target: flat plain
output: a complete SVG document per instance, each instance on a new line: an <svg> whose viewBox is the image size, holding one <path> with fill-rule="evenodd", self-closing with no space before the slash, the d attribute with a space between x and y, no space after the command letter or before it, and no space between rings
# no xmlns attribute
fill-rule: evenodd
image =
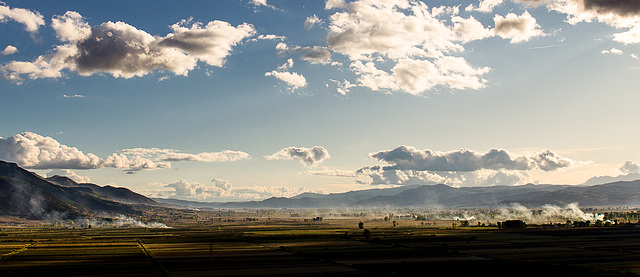
<svg viewBox="0 0 640 277"><path fill-rule="evenodd" d="M577 227L564 226L530 227L523 229L500 229L496 227L461 227L458 220L439 220L429 221L350 218L279 217L275 215L260 215L238 212L220 216L192 217L165 223L172 228L84 228L59 225L4 226L0 232L0 276L303 276L387 276L428 274L512 276L516 274L544 274L574 276L634 276L640 273L640 229L631 224L606 227Z"/></svg>

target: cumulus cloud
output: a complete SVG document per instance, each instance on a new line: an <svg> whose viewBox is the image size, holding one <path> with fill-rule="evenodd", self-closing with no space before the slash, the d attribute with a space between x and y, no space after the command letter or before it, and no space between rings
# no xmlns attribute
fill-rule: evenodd
<svg viewBox="0 0 640 277"><path fill-rule="evenodd" d="M469 88L478 89L485 86L486 80L478 76L490 71L489 67L479 68L473 68L464 58L458 57L442 57L432 62L428 60L423 60L403 59L398 61L395 66L391 69L391 73L377 68L375 63L371 62L364 63L360 61L356 61L351 64L351 68L359 75L358 80L361 86L367 87L376 90L403 91L412 94L418 95L437 86L442 85L457 89L464 89Z"/></svg>
<svg viewBox="0 0 640 277"><path fill-rule="evenodd" d="M154 36L123 22L106 22L91 28L77 12L68 12L63 15L52 17L52 25L58 38L66 44L56 46L52 54L40 56L31 62L13 61L1 67L6 78L18 82L26 75L28 79L47 78L57 78L62 76L62 70L67 69L85 76L101 72L110 74L115 77L129 78L143 76L157 70L162 71L170 71L177 75L186 75L201 61L209 65L219 67L223 66L226 58L231 52L233 47L239 44L245 39L256 34L253 26L245 23L234 27L226 22L216 20L205 24L187 19L171 25L172 32L163 37Z"/></svg>
<svg viewBox="0 0 640 277"><path fill-rule="evenodd" d="M84 21L83 17L78 13L74 11L68 11L62 16L57 15L53 16L52 21L52 27L56 33L57 38L64 42L69 42L73 41L75 42L83 40L87 38L91 35L92 30L88 23Z"/></svg>
<svg viewBox="0 0 640 277"><path fill-rule="evenodd" d="M489 186L502 185L507 186L518 185L522 185L533 181L526 171L492 170L485 169L469 172L438 171L430 172L422 171L397 169L392 167L374 166L360 168L355 172L360 176L367 177L370 181L364 183L369 185L380 186L417 185L428 184L444 184L455 187L472 186Z"/></svg>
<svg viewBox="0 0 640 277"><path fill-rule="evenodd" d="M313 148L297 147L290 147L284 148L273 154L265 157L266 159L271 160L299 160L304 166L311 167L315 166L321 163L326 159L331 158L328 152L323 146L314 146Z"/></svg>
<svg viewBox="0 0 640 277"><path fill-rule="evenodd" d="M0 159L14 162L26 168L37 169L81 169L118 168L128 171L147 170L172 167L170 161L196 161L203 162L226 161L233 161L251 158L247 153L227 150L220 152L193 154L183 153L170 149L159 149L155 148L149 149L142 148L126 149L103 158L91 153L86 154L76 148L61 144L53 138L43 136L30 132L25 132L20 134L13 135L5 139L0 137Z"/></svg>
<svg viewBox="0 0 640 277"><path fill-rule="evenodd" d="M165 197L190 200L211 201L226 201L249 200L258 200L273 197L291 197L306 192L321 192L317 190L310 190L303 188L293 188L269 186L257 186L235 187L228 181L221 179L213 179L211 185L194 182L190 182L182 179L175 182L159 185L163 188L161 191L153 193L161 197Z"/></svg>
<svg viewBox="0 0 640 277"><path fill-rule="evenodd" d="M498 170L502 169L507 170L530 170L535 168L539 168L545 171L550 171L566 167L572 166L575 162L567 158L562 157L549 150L544 150L527 155L518 156L501 149L493 149L485 153L481 153L471 150L463 149L455 151L445 152L426 150L421 150L408 146L399 146L391 150L385 150L370 154L372 158L392 164L394 168L404 170L429 171L460 171L465 172L486 169Z"/></svg>
<svg viewBox="0 0 640 277"><path fill-rule="evenodd" d="M5 49L1 52L3 56L4 55L9 55L14 54L18 52L18 49L15 47L11 45L9 45L5 47Z"/></svg>
<svg viewBox="0 0 640 277"><path fill-rule="evenodd" d="M534 37L547 36L541 29L535 18L534 18L526 11L521 15L519 16L513 13L509 13L504 17L496 14L494 18L495 26L494 30L495 34L505 39L509 39L511 43L517 43L527 41Z"/></svg>
<svg viewBox="0 0 640 277"><path fill-rule="evenodd" d="M493 36L491 29L485 27L477 20L472 16L466 19L458 16L454 16L451 20L454 24L453 28L454 32L458 35L458 40L464 43L471 41L484 39Z"/></svg>
<svg viewBox="0 0 640 277"><path fill-rule="evenodd" d="M4 3L5 2L0 2L0 23L6 22L8 20L12 20L19 23L24 24L25 30L32 34L36 33L38 31L39 27L45 25L44 17L40 13L32 11L27 9L19 8L11 8Z"/></svg>
<svg viewBox="0 0 640 277"><path fill-rule="evenodd" d="M17 134L7 138L0 138L0 159L15 162L24 167L38 169L86 169L97 168L101 166L102 160L97 156L91 153L86 154L74 147L70 147L59 143L51 137L46 137L30 132Z"/></svg>
<svg viewBox="0 0 640 277"><path fill-rule="evenodd" d="M631 161L627 161L621 166L620 166L618 170L624 174L633 174L640 173L640 166L637 164Z"/></svg>
<svg viewBox="0 0 640 277"><path fill-rule="evenodd" d="M463 43L492 35L474 18L464 19L457 17L452 20L455 26L449 26L447 21L439 18L458 14L457 7L440 7L430 8L422 2L401 0L383 1L359 0L347 4L341 1L327 1L326 9L344 9L329 16L327 43L331 51L347 56L352 61L350 67L357 76L358 85L377 91L396 91L420 94L439 86L455 89L477 89L485 86L485 82L480 76L488 72L489 68L474 68L463 58L452 55L464 51ZM386 68L391 63L391 70L380 69L383 63Z"/></svg>
<svg viewBox="0 0 640 277"><path fill-rule="evenodd" d="M441 21L435 17L424 3L411 1L376 1L362 0L349 3L346 11L336 13L330 16L330 23L327 41L330 48L335 51L349 56L353 59L369 58L373 56L381 56L393 59L404 58L411 56L430 57L442 56L445 52L458 51L464 48L460 45L455 43L455 34Z"/></svg>
<svg viewBox="0 0 640 277"><path fill-rule="evenodd" d="M203 184L195 182L189 182L183 179L174 182L166 185L167 188L171 188L175 191L172 196L176 196L180 198L191 198L198 199L202 200L218 196L222 196L230 191L217 186L206 186Z"/></svg>

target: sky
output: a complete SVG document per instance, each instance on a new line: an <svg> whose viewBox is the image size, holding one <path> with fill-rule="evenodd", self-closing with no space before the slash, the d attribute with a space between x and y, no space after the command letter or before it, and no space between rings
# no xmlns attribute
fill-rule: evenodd
<svg viewBox="0 0 640 277"><path fill-rule="evenodd" d="M443 183L454 187L537 184L582 184L594 176L622 176L640 172L639 84L640 76L640 5L636 1L554 0L415 1L411 0L295 0L161 1L3 1L0 10L0 160L14 162L43 176L65 175L77 181L125 187L148 196L215 202L259 200L271 197L289 197L305 192L330 193L408 185Z"/></svg>

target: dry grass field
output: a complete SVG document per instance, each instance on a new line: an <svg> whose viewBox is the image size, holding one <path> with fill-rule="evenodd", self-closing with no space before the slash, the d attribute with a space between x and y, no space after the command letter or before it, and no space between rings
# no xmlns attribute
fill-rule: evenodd
<svg viewBox="0 0 640 277"><path fill-rule="evenodd" d="M0 276L291 276L390 276L441 273L456 275L476 275L511 276L515 274L541 274L573 276L633 276L640 273L640 229L632 226L570 228L566 227L508 230L495 227L459 227L456 221L428 221L396 220L396 227L390 221L354 217L326 218L314 221L312 217L296 216L258 215L251 212L230 212L189 217L182 216L165 223L173 228L98 228L23 226L5 226L0 232Z"/></svg>

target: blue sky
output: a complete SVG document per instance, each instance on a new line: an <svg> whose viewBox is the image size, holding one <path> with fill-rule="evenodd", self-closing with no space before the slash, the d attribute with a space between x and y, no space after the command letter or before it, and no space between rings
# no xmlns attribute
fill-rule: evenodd
<svg viewBox="0 0 640 277"><path fill-rule="evenodd" d="M375 1L278 1L237 0L231 1L196 1L185 4L166 1L6 1L0 5L0 85L0 159L16 162L45 176L64 173L81 181L127 187L146 195L208 201L254 200L275 196L292 196L306 191L331 192L415 184L445 183L453 186L518 185L529 183L580 184L594 176L637 173L640 156L637 85L640 73L640 7L634 4L595 0Z"/></svg>

